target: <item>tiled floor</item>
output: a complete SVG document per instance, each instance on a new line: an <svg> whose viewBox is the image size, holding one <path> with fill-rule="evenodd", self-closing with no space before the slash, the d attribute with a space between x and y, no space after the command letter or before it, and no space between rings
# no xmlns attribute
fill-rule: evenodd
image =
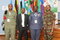
<svg viewBox="0 0 60 40"><path fill-rule="evenodd" d="M56 25L54 29L53 36L53 40L60 40L60 25ZM42 30L40 40L44 40L44 34ZM0 40L4 40L4 36L1 36L0 34ZM24 40L24 38L22 39ZM28 39L30 40L30 38Z"/></svg>
<svg viewBox="0 0 60 40"><path fill-rule="evenodd" d="M5 39L3 35L0 35L0 40L4 40Z"/></svg>
<svg viewBox="0 0 60 40"><path fill-rule="evenodd" d="M4 35L0 35L0 40L5 40L5 36ZM43 34L45 33L41 32L41 40L45 40L44 39L43 35L44 36ZM27 38L30 40L31 40L31 38ZM25 39L23 38L22 38L23 40Z"/></svg>

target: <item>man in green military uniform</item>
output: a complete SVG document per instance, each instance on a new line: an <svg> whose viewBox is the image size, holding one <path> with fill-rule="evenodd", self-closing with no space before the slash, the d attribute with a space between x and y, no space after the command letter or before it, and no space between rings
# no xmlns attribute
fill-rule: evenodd
<svg viewBox="0 0 60 40"><path fill-rule="evenodd" d="M44 20L44 24L45 36L45 40L52 40L53 34L52 36L53 32L53 28L55 20L55 15L52 11L51 13L51 9L50 5L45 6L48 8L46 10L45 8Z"/></svg>
<svg viewBox="0 0 60 40"><path fill-rule="evenodd" d="M12 8L13 8L12 4L9 4L8 6L8 10L5 12L4 17L5 17L4 20L4 24L5 28L4 26L5 32L5 40L10 40L11 37L11 40L15 40L15 34L16 22L16 14L13 10Z"/></svg>

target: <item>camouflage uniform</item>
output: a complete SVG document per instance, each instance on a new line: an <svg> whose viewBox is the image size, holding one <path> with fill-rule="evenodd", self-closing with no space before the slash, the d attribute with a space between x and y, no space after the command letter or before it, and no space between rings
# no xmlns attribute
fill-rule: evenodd
<svg viewBox="0 0 60 40"><path fill-rule="evenodd" d="M4 26L5 30L5 40L10 40L9 38L11 37L11 40L14 40L15 40L15 34L16 22L16 13L13 11L9 12L11 13L10 15L8 10L7 12L8 13L4 15L6 18L6 20L4 20L4 24L5 28ZM8 22L9 21L11 22Z"/></svg>
<svg viewBox="0 0 60 40"><path fill-rule="evenodd" d="M44 28L45 32L44 30L45 33L44 38L45 36L45 40L52 40L52 38L53 36L48 33L54 32L53 31L53 26L55 19L55 15L51 12L47 12L44 16Z"/></svg>

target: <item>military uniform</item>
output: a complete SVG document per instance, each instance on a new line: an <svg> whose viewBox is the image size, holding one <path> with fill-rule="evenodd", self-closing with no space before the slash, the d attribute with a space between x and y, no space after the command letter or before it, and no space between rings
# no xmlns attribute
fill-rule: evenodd
<svg viewBox="0 0 60 40"><path fill-rule="evenodd" d="M4 20L5 28L4 26L5 30L5 40L10 40L9 38L11 37L11 40L14 40L15 40L15 35L16 23L16 13L13 11L9 12L8 10L7 13L8 14L3 15L7 18Z"/></svg>
<svg viewBox="0 0 60 40"><path fill-rule="evenodd" d="M43 18L44 22L44 26L45 32L44 30L45 34L44 37L45 35L45 40L52 40L52 38L53 36L48 33L54 32L53 31L53 26L55 19L55 15L51 12L47 12L44 16L44 20Z"/></svg>

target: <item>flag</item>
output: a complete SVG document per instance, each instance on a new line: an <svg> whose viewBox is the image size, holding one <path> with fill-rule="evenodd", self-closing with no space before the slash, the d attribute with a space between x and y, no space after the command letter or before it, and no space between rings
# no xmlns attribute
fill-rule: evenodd
<svg viewBox="0 0 60 40"><path fill-rule="evenodd" d="M20 1L20 10L22 7L22 1Z"/></svg>
<svg viewBox="0 0 60 40"><path fill-rule="evenodd" d="M45 3L47 0L44 0Z"/></svg>
<svg viewBox="0 0 60 40"><path fill-rule="evenodd" d="M29 0L25 0L23 1L27 1Z"/></svg>
<svg viewBox="0 0 60 40"><path fill-rule="evenodd" d="M37 1L39 0L34 0L34 6L37 6Z"/></svg>
<svg viewBox="0 0 60 40"><path fill-rule="evenodd" d="M25 14L28 14L28 0L24 0L25 6L25 11L26 9Z"/></svg>
<svg viewBox="0 0 60 40"><path fill-rule="evenodd" d="M32 7L31 2L33 0L28 0L28 14L29 16L32 11L32 9L34 5Z"/></svg>
<svg viewBox="0 0 60 40"><path fill-rule="evenodd" d="M39 0L38 1L37 5L38 7L38 12L41 12L40 5L41 5L41 1Z"/></svg>
<svg viewBox="0 0 60 40"><path fill-rule="evenodd" d="M28 1L25 1L25 7L27 11L28 9Z"/></svg>
<svg viewBox="0 0 60 40"><path fill-rule="evenodd" d="M41 4L44 4L44 0L40 0Z"/></svg>
<svg viewBox="0 0 60 40"><path fill-rule="evenodd" d="M18 14L21 14L22 5L22 1L19 1L19 5Z"/></svg>
<svg viewBox="0 0 60 40"><path fill-rule="evenodd" d="M32 11L31 6L28 10L28 14L29 16Z"/></svg>
<svg viewBox="0 0 60 40"><path fill-rule="evenodd" d="M25 5L24 0L20 0L22 1L22 8L25 8Z"/></svg>
<svg viewBox="0 0 60 40"><path fill-rule="evenodd" d="M30 1L32 0L25 0L25 7L27 12L25 13L29 15L30 15L31 8L30 5Z"/></svg>
<svg viewBox="0 0 60 40"><path fill-rule="evenodd" d="M44 5L44 0L40 0L41 4L40 7L42 15L43 17L44 13L44 8L43 3Z"/></svg>
<svg viewBox="0 0 60 40"><path fill-rule="evenodd" d="M33 12L34 10L34 1L30 1L30 5Z"/></svg>
<svg viewBox="0 0 60 40"><path fill-rule="evenodd" d="M41 11L43 17L44 15L44 8L43 4L39 5L42 7L40 7Z"/></svg>
<svg viewBox="0 0 60 40"><path fill-rule="evenodd" d="M52 7L51 10L53 12L57 12L57 7Z"/></svg>
<svg viewBox="0 0 60 40"><path fill-rule="evenodd" d="M32 0L28 0L28 5L30 5L30 1Z"/></svg>
<svg viewBox="0 0 60 40"><path fill-rule="evenodd" d="M15 8L17 15L18 13L18 0L15 0Z"/></svg>

